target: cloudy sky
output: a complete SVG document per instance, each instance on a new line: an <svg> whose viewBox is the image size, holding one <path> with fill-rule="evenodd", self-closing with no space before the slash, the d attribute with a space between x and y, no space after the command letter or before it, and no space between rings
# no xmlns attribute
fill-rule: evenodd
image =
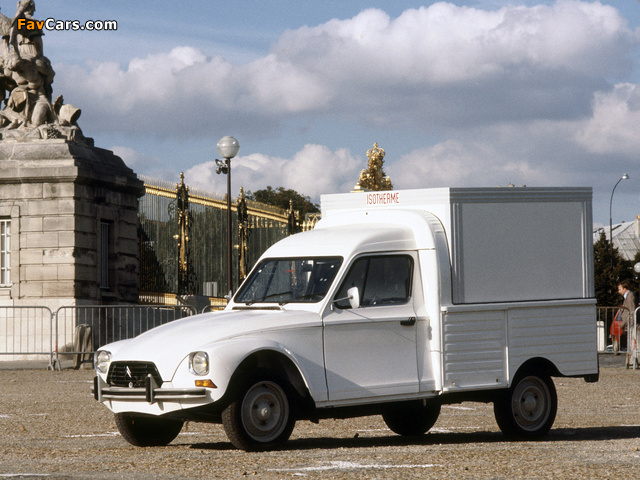
<svg viewBox="0 0 640 480"><path fill-rule="evenodd" d="M79 126L101 147L116 151L136 173L176 182L182 170L191 186L223 193L226 179L215 173L216 143L224 135L234 135L241 145L239 156L232 161L232 190L285 186L318 200L320 194L351 191L375 141L386 150L385 169L396 189L453 186L591 186L594 190L594 222L608 226L610 193L623 172L631 177L617 186L613 202L613 222L633 221L640 208L640 0L599 1L476 1L344 0L338 3L297 0L193 0L189 2L142 0L36 0L37 19L74 20L117 20L117 31L45 31L44 48L56 71L54 93L83 110ZM15 1L1 1L1 12L10 17L15 13Z"/></svg>

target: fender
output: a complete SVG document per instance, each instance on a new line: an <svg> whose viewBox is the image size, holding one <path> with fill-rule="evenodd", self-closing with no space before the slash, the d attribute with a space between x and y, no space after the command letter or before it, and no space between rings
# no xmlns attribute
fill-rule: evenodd
<svg viewBox="0 0 640 480"><path fill-rule="evenodd" d="M285 344L275 340L261 337L247 336L238 337L213 344L202 349L208 353L210 358L211 368L209 375L217 388L211 392L214 401L220 400L226 392L234 374L241 365L250 358L261 352L267 352L281 355L288 359L295 368L314 401L328 401L328 395L325 379L321 335L321 328L316 328L319 341L315 344L319 347L305 351L299 348L294 351L291 347L291 343ZM181 383L178 379L179 372L188 372L187 364L189 358L185 358L174 376L173 385L177 387ZM194 375L189 372L190 384L192 387ZM304 344L309 345L308 340Z"/></svg>

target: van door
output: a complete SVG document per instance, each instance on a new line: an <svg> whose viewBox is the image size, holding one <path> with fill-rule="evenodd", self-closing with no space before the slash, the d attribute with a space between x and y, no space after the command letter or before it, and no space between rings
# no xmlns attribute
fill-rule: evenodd
<svg viewBox="0 0 640 480"><path fill-rule="evenodd" d="M416 261L413 254L402 253L361 256L355 259L334 298L334 308L324 317L324 342L326 379L330 401L337 401L417 393L419 389L416 342L417 321L412 290L414 285L415 265ZM360 308L351 308L346 291L353 287L359 288Z"/></svg>

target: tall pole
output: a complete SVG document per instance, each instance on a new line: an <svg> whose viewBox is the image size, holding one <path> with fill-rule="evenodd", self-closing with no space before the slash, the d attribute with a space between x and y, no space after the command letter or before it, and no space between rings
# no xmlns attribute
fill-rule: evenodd
<svg viewBox="0 0 640 480"><path fill-rule="evenodd" d="M233 291L232 282L233 278L232 259L232 232L231 195L231 159L235 157L239 150L239 143L234 137L226 136L218 141L217 146L218 153L225 159L223 160L216 159L215 161L218 167L216 171L218 174L222 173L227 175L227 290L228 300L230 300Z"/></svg>
<svg viewBox="0 0 640 480"><path fill-rule="evenodd" d="M609 234L610 250L610 264L611 270L613 267L613 248L612 227L612 203L613 197L615 190L619 183L623 180L627 180L629 177L627 173L624 173L620 179L615 183L610 199L610 230Z"/></svg>
<svg viewBox="0 0 640 480"><path fill-rule="evenodd" d="M233 273L232 268L232 225L231 202L231 164L230 166L231 159L227 158L227 209L227 292L230 298L233 290L232 285L232 277Z"/></svg>

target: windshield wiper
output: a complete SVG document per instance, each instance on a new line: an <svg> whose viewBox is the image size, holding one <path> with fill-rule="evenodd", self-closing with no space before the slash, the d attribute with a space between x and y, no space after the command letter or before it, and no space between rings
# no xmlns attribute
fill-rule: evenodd
<svg viewBox="0 0 640 480"><path fill-rule="evenodd" d="M312 299L317 298L317 300L319 300L323 298L323 294L319 294L317 293L315 294L308 294L300 296L297 296L287 300L280 302L279 305L282 306L288 303L291 303L296 301L297 300Z"/></svg>
<svg viewBox="0 0 640 480"><path fill-rule="evenodd" d="M274 293L246 302L245 302L247 306L253 305L253 304L261 302L270 298L288 294L292 293L290 291L286 291L284 292Z"/></svg>

